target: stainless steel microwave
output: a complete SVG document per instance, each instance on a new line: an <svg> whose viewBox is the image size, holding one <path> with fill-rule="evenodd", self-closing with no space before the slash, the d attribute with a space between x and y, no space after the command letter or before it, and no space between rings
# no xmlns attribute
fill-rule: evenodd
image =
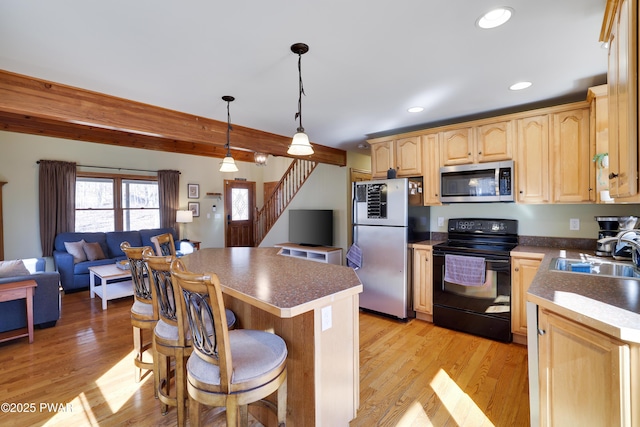
<svg viewBox="0 0 640 427"><path fill-rule="evenodd" d="M440 168L440 199L441 203L498 202L511 202L515 201L513 188L514 178L514 161L508 161L447 166Z"/></svg>

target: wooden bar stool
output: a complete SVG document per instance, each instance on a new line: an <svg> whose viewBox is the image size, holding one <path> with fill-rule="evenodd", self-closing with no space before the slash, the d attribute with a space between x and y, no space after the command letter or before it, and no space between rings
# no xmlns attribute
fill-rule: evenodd
<svg viewBox="0 0 640 427"><path fill-rule="evenodd" d="M176 248L172 233L166 233L161 235L153 236L150 241L154 244L156 251L156 256L176 256Z"/></svg>
<svg viewBox="0 0 640 427"><path fill-rule="evenodd" d="M163 414L168 413L168 406L175 406L177 410L177 420L178 426L184 426L186 422L186 405L187 401L185 368L187 359L192 351L186 324L178 313L181 309L181 305L176 303L176 298L170 273L171 262L176 258L172 255L164 256L156 256L150 247L142 253L148 267L153 299L159 314L159 319L154 329L153 338L154 362L156 366L155 372L158 378L156 393L162 404L161 409ZM171 359L175 360L174 371L174 392L171 392Z"/></svg>
<svg viewBox="0 0 640 427"><path fill-rule="evenodd" d="M152 300L152 292L148 282L147 267L142 255L145 249L153 250L149 246L139 247L131 247L130 243L125 241L120 247L127 257L129 262L134 290L134 302L131 309L131 321L133 329L133 340L135 353L134 358L134 363L136 367L135 381L140 382L142 375L142 370L152 371L154 368L154 361L148 362L143 361L143 355L147 350L153 357L152 346L152 339L145 340L144 335L144 331L150 331L149 335L152 334L158 320L158 312ZM157 375L154 375L154 384L157 380ZM157 391L157 384L155 388Z"/></svg>
<svg viewBox="0 0 640 427"><path fill-rule="evenodd" d="M171 274L174 286L180 293L179 302L182 306L181 312L190 328L193 350L187 361L186 368L190 426L200 426L200 405L226 407L227 426L247 425L248 417L247 405L260 401L277 391L277 405L275 409L279 425L284 426L286 422L287 379L287 348L283 339L275 334L257 330L237 329L229 331L220 283L217 275L210 273L202 275L187 272L181 261L177 259L171 263ZM272 404L265 402L267 407L272 408Z"/></svg>

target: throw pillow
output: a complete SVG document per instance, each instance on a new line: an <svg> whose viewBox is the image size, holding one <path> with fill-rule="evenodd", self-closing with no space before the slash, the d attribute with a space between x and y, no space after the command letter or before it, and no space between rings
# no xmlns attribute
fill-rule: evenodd
<svg viewBox="0 0 640 427"><path fill-rule="evenodd" d="M106 258L102 249L98 242L88 243L90 242L85 242L83 246L84 251L88 260L91 261L104 259Z"/></svg>
<svg viewBox="0 0 640 427"><path fill-rule="evenodd" d="M80 241L76 242L64 242L65 247L68 253L72 255L74 259L74 264L88 260L84 251L83 247L85 243L84 238Z"/></svg>
<svg viewBox="0 0 640 427"><path fill-rule="evenodd" d="M31 274L25 266L22 260L9 260L7 261L0 261L0 278L28 275Z"/></svg>

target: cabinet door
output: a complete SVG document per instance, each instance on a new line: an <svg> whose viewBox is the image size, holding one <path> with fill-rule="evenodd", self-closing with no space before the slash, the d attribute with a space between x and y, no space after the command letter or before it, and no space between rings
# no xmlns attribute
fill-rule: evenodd
<svg viewBox="0 0 640 427"><path fill-rule="evenodd" d="M431 315L433 310L432 293L433 288L432 277L432 249L414 249L414 310Z"/></svg>
<svg viewBox="0 0 640 427"><path fill-rule="evenodd" d="M511 321L512 329L512 333L521 335L526 337L527 333L526 304L526 296L528 289L531 284L541 262L541 259L512 257L512 317Z"/></svg>
<svg viewBox="0 0 640 427"><path fill-rule="evenodd" d="M609 64L608 78L609 82L610 140L610 169L611 175L610 190L612 197L626 197L635 195L638 191L638 175L637 106L637 46L635 42L638 29L636 20L637 12L637 2L630 0L624 0L620 2L617 16L612 28L610 39Z"/></svg>
<svg viewBox="0 0 640 427"><path fill-rule="evenodd" d="M468 127L442 132L441 148L442 164L444 166L462 164L474 163L474 157L473 153L474 149L474 144L472 128Z"/></svg>
<svg viewBox="0 0 640 427"><path fill-rule="evenodd" d="M422 142L420 136L412 137L395 140L395 151L396 167L398 172L398 176L418 176L422 175L422 165L423 161L422 150Z"/></svg>
<svg viewBox="0 0 640 427"><path fill-rule="evenodd" d="M540 115L517 120L517 174L518 202L525 203L549 203L549 120L547 115Z"/></svg>
<svg viewBox="0 0 640 427"><path fill-rule="evenodd" d="M580 109L551 114L551 154L553 193L553 201L570 203L591 201L594 196L594 186L591 182L591 170L594 166L590 154L589 121L589 109Z"/></svg>
<svg viewBox="0 0 640 427"><path fill-rule="evenodd" d="M423 191L424 205L441 205L439 197L440 189L440 176L439 137L438 132L426 135L423 135L422 138L424 157Z"/></svg>
<svg viewBox="0 0 640 427"><path fill-rule="evenodd" d="M386 178L388 169L395 168L395 164L393 146L393 140L371 144L371 156L372 174L373 178Z"/></svg>
<svg viewBox="0 0 640 427"><path fill-rule="evenodd" d="M513 129L513 125L512 121L505 121L479 126L476 129L476 157L478 162L488 162L508 160L514 159L512 154L514 142Z"/></svg>
<svg viewBox="0 0 640 427"><path fill-rule="evenodd" d="M629 379L630 375L630 361L629 346L613 338L547 311L539 310L539 326L540 332L539 345L540 420L542 426L629 426L631 402Z"/></svg>

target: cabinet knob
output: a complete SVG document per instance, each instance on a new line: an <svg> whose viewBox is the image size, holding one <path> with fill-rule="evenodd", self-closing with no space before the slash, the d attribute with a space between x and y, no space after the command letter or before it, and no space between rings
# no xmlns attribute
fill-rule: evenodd
<svg viewBox="0 0 640 427"><path fill-rule="evenodd" d="M609 174L609 179L613 179L618 177L619 175L615 173L614 174L613 172Z"/></svg>
<svg viewBox="0 0 640 427"><path fill-rule="evenodd" d="M478 154L481 155L482 155L482 151L479 151Z"/></svg>
<svg viewBox="0 0 640 427"><path fill-rule="evenodd" d="M546 334L546 331L542 329L538 329L538 334L541 335L541 336Z"/></svg>
<svg viewBox="0 0 640 427"><path fill-rule="evenodd" d="M470 152L468 152L468 154L470 157L472 153Z"/></svg>
<svg viewBox="0 0 640 427"><path fill-rule="evenodd" d="M523 191L521 190L518 192L521 194L523 194Z"/></svg>
<svg viewBox="0 0 640 427"><path fill-rule="evenodd" d="M514 270L517 272L519 272L519 268L517 266Z"/></svg>

